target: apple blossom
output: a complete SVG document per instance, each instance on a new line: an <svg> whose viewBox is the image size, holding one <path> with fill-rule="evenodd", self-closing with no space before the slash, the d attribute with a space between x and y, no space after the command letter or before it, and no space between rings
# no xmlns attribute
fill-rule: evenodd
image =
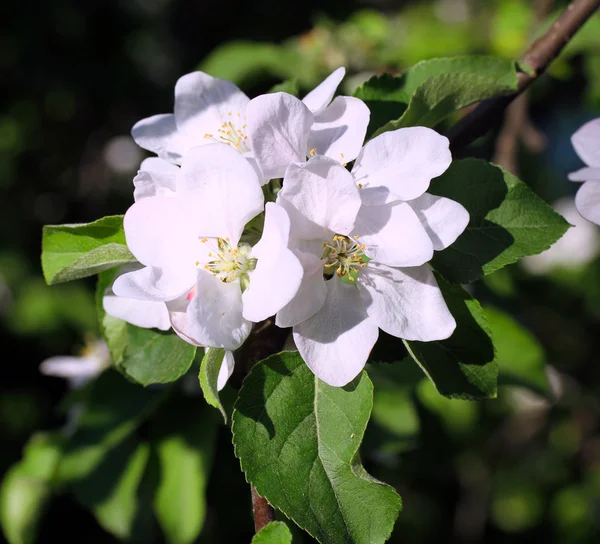
<svg viewBox="0 0 600 544"><path fill-rule="evenodd" d="M287 210L291 223L290 245L304 266L304 276L298 294L278 312L276 319L279 326L293 326L294 340L304 360L318 377L330 385L343 386L353 379L363 368L381 329L394 336L410 340L431 341L450 337L455 327L455 322L447 307L431 270L426 264L435 252L450 245L465 229L469 219L468 211L454 201L424 193L427 186L422 180L437 169L421 166L411 177L409 169L399 171L404 177L394 181L395 193L409 194L414 199L408 202L397 201L374 205L363 205L360 190L349 171L337 162L327 157L315 156L305 163L289 166L276 202Z"/></svg>
<svg viewBox="0 0 600 544"><path fill-rule="evenodd" d="M574 148L578 155L587 166L568 175L572 181L581 181L585 182L578 191L576 197L576 205L579 212L584 218L600 226L600 117L586 123L574 133L571 139Z"/></svg>
<svg viewBox="0 0 600 544"><path fill-rule="evenodd" d="M119 276L112 287L116 296L167 303L173 328L183 338L193 344L234 350L239 347L249 334L252 322L260 321L274 314L293 297L301 282L302 266L288 248L289 222L286 211L272 202L267 206L263 236L255 247L240 242L244 226L264 209L264 199L257 175L249 162L233 149L223 144L212 144L207 146L192 148L175 174L173 189L138 199L125 215L124 226L127 245L144 268Z"/></svg>

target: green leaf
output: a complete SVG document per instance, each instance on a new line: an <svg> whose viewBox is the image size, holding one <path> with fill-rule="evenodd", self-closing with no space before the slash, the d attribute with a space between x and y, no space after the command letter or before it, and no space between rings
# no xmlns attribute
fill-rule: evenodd
<svg viewBox="0 0 600 544"><path fill-rule="evenodd" d="M371 120L368 132L376 135L386 131L409 126L434 126L452 113L481 100L516 90L517 86L516 64L512 61L488 56L456 56L458 57L438 58L423 61L408 69L402 75L395 77L388 74L373 77L355 91L354 96L363 99L371 109Z"/></svg>
<svg viewBox="0 0 600 544"><path fill-rule="evenodd" d="M145 386L160 383L169 383L177 380L189 370L196 353L196 347L182 340L172 331L166 332L155 329L147 329L138 327L106 314L102 306L102 298L106 289L112 284L116 271L108 271L100 274L97 286L96 297L98 316L103 335L109 348L114 366L120 371L131 379Z"/></svg>
<svg viewBox="0 0 600 544"><path fill-rule="evenodd" d="M202 528L206 513L206 488L210 474L217 427L216 413L207 407L199 398L186 398L180 397L169 402L161 412L158 422L153 421L152 425L157 435L154 441L160 468L160 478L156 492L154 505L157 518L169 544L191 544L195 542Z"/></svg>
<svg viewBox="0 0 600 544"><path fill-rule="evenodd" d="M479 159L466 159L453 162L448 170L441 176L433 180L428 192L449 198L462 204L470 213L470 221L464 233L447 249L435 253L432 263L433 267L449 281L462 284L472 282L505 266L525 256L537 254L547 249L567 231L569 225L566 221L516 177L497 166Z"/></svg>
<svg viewBox="0 0 600 544"><path fill-rule="evenodd" d="M274 86L269 90L269 93L284 92L292 95L298 98L299 90L298 83L296 79L290 79Z"/></svg>
<svg viewBox="0 0 600 544"><path fill-rule="evenodd" d="M147 389L127 381L118 373L112 370L107 370L93 384L83 411L78 420L78 425L66 448L58 470L59 481L68 485L86 478L102 463L109 451L113 449L135 430L157 407L164 399L169 389Z"/></svg>
<svg viewBox="0 0 600 544"><path fill-rule="evenodd" d="M244 381L233 415L233 437L235 451L248 480L264 498L322 543L333 544L380 544L389 537L401 506L401 499L392 488L372 478L361 465L358 451L371 411L373 400L373 387L365 371L344 388L328 386L313 375L297 352L282 352L256 364Z"/></svg>
<svg viewBox="0 0 600 544"><path fill-rule="evenodd" d="M498 365L495 358L495 351L486 317L478 301L460 287L451 285L438 278L438 282L447 305L456 321L457 326L452 336L445 340L428 342L404 341L411 356L418 363L440 393L446 397L464 399L495 398L497 393Z"/></svg>
<svg viewBox="0 0 600 544"><path fill-rule="evenodd" d="M89 474L85 478L74 483L72 490L78 501L91 510L102 527L120 539L129 539L132 535L143 503L138 498L141 483L148 465L150 450L148 443L137 443L134 437L130 437L109 451L100 464Z"/></svg>
<svg viewBox="0 0 600 544"><path fill-rule="evenodd" d="M292 535L289 529L285 523L277 521L275 521L268 524L253 537L251 544L292 544Z"/></svg>
<svg viewBox="0 0 600 544"><path fill-rule="evenodd" d="M545 358L543 350L537 339L509 315L494 307L486 306L485 311L492 331L497 352L496 358L500 369L499 381L500 385L517 385L526 387L540 394L547 396L551 395L547 378L545 372Z"/></svg>
<svg viewBox="0 0 600 544"><path fill-rule="evenodd" d="M88 224L48 225L43 227L42 244L42 267L45 280L50 285L93 275L121 264L136 262L126 245L122 222L123 216L108 216Z"/></svg>
<svg viewBox="0 0 600 544"><path fill-rule="evenodd" d="M205 399L207 403L220 411L223 416L225 424L227 423L227 414L220 400L217 388L217 381L219 373L225 354L225 350L221 348L207 348L200 367L199 378L200 385Z"/></svg>
<svg viewBox="0 0 600 544"><path fill-rule="evenodd" d="M40 434L33 435L25 448L23 458L6 473L0 487L0 521L4 535L10 544L33 544L37 538L38 527L53 491L53 480L60 457L64 437L58 434Z"/></svg>

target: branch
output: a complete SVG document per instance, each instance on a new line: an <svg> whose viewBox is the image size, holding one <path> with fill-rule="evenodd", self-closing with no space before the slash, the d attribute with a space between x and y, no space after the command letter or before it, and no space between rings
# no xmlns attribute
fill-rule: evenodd
<svg viewBox="0 0 600 544"><path fill-rule="evenodd" d="M481 102L449 130L446 135L449 139L452 151L454 152L486 133L490 126L499 119L506 107L544 73L549 64L554 60L577 31L600 6L600 0L574 0L547 31L529 47L521 61L531 69L531 74L518 73L518 89L513 93Z"/></svg>
<svg viewBox="0 0 600 544"><path fill-rule="evenodd" d="M270 522L274 520L274 509L267 501L267 500L259 496L254 487L251 488L253 512L255 527L255 532L257 533Z"/></svg>

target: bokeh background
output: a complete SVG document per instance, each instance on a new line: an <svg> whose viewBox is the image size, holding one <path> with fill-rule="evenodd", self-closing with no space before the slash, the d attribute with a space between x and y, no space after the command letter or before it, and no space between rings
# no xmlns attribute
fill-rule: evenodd
<svg viewBox="0 0 600 544"><path fill-rule="evenodd" d="M21 458L23 446L35 431L57 429L65 424L66 381L40 374L39 363L54 354L75 354L98 333L92 279L47 288L42 278L39 260L43 224L88 222L108 214L122 214L132 202L132 178L145 154L128 136L133 123L147 115L172 111L174 81L196 68L234 81L251 96L294 78L304 93L340 65L348 67L343 93L350 93L369 76L386 71L396 73L423 59L472 53L517 58L566 2L545 0L432 0L428 1L354 0L266 0L214 2L199 0L89 0L85 2L31 0L3 5L3 30L0 40L0 342L0 475ZM495 161L522 178L577 225L574 236L551 256L506 267L472 288L487 309L506 368L525 365L524 380L502 378L498 399L477 403L441 398L415 368L390 371L389 365L371 365L371 375L376 384L375 410L361 454L368 471L397 488L405 501L391 542L435 543L522 542L591 543L600 541L600 270L597 228L578 220L569 202L578 187L565 176L582 165L570 145L570 135L584 122L600 115L600 16L596 15L527 95L510 108L502 122L464 153ZM207 516L199 543L248 543L252 534L249 491L232 452L228 428L221 428L209 482ZM121 541L71 492L56 493L42 522L36 542L112 543ZM164 542L157 528L129 538L135 542ZM296 542L311 542L298 533ZM517 335L505 332L521 326Z"/></svg>

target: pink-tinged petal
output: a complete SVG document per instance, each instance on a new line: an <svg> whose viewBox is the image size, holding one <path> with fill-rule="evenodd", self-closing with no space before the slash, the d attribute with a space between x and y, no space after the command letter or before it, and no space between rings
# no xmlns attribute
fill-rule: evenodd
<svg viewBox="0 0 600 544"><path fill-rule="evenodd" d="M135 201L154 196L173 196L176 188L176 177L179 169L177 166L157 157L151 157L143 161L137 174L133 181L134 185L134 197Z"/></svg>
<svg viewBox="0 0 600 544"><path fill-rule="evenodd" d="M185 216L189 217L197 236L230 238L232 244L236 246L245 225L264 209L264 197L255 170L247 160L234 149L224 144L214 144L206 146L193 148L186 156L177 178L177 195L181 197L181 203Z"/></svg>
<svg viewBox="0 0 600 544"><path fill-rule="evenodd" d="M292 226L292 236L303 239L330 239L331 233L346 234L352 230L361 202L359 192L349 172L337 162L326 157L315 156L306 163L292 165L287 170L282 190L278 194L278 204L284 207L289 214Z"/></svg>
<svg viewBox="0 0 600 544"><path fill-rule="evenodd" d="M196 294L187 308L188 326L189 335L198 343L211 347L221 347L227 350L235 350L241 346L251 331L251 322L242 317L242 295L239 281L227 283L200 269L197 275Z"/></svg>
<svg viewBox="0 0 600 544"><path fill-rule="evenodd" d="M593 181L587 181L581 186L576 195L575 202L578 210L582 217L600 226L600 183Z"/></svg>
<svg viewBox="0 0 600 544"><path fill-rule="evenodd" d="M217 390L220 391L223 389L233 372L235 364L233 353L230 351L226 351L221 365L217 379Z"/></svg>
<svg viewBox="0 0 600 544"><path fill-rule="evenodd" d="M327 294L324 304L319 311L310 318L294 327L294 340L303 359L318 378L333 386L344 386L357 376L364 367L370 352L378 337L378 326L366 313L364 300L355 286L346 285L335 277L326 282Z"/></svg>
<svg viewBox="0 0 600 544"><path fill-rule="evenodd" d="M571 140L573 146L578 155L587 166L594 167L600 167L600 117L588 122L581 127L572 135Z"/></svg>
<svg viewBox="0 0 600 544"><path fill-rule="evenodd" d="M433 244L433 249L439 251L448 247L463 233L467 226L470 218L468 212L460 203L444 197L435 196L428 193L425 193L417 198L408 202L417 215L428 234Z"/></svg>
<svg viewBox="0 0 600 544"><path fill-rule="evenodd" d="M205 347L204 345L194 340L189 329L187 310L191 301L195 295L196 291L196 285L188 292L175 299L165 302L168 310L171 326L178 336L188 343L200 347Z"/></svg>
<svg viewBox="0 0 600 544"><path fill-rule="evenodd" d="M169 150L170 140L177 132L177 126L175 122L175 116L172 114L159 114L143 119L135 124L132 129L131 133L134 140L139 146L155 153L164 159L173 162L177 157L172 154Z"/></svg>
<svg viewBox="0 0 600 544"><path fill-rule="evenodd" d="M177 82L175 88L175 117L178 129L193 140L193 146L200 146L211 141L207 134L212 134L214 138L218 138L220 133L218 132L224 123L233 123L238 131L245 124L244 115L249 99L236 85L229 81L213 77L205 73L198 71L183 75Z"/></svg>
<svg viewBox="0 0 600 544"><path fill-rule="evenodd" d="M367 256L375 261L395 266L419 266L430 260L433 255L433 246L429 236L413 210L406 202L395 202L380 206L362 206L358 214L353 234L360 236L358 241L366 246L364 252Z"/></svg>
<svg viewBox="0 0 600 544"><path fill-rule="evenodd" d="M411 200L423 194L427 189L432 179L442 174L449 166L452 160L447 138L426 127L409 127L383 133L368 142L358 156L352 170L356 183L361 184L364 189L381 188L386 189L400 200Z"/></svg>
<svg viewBox="0 0 600 544"><path fill-rule="evenodd" d="M280 327L292 327L312 317L322 306L325 300L327 291L323 273L324 261L315 255L299 251L294 252L303 266L303 274L301 283L297 293L292 300L277 313L276 320L276 325ZM322 250L322 245L318 245Z"/></svg>
<svg viewBox="0 0 600 544"><path fill-rule="evenodd" d="M428 266L398 269L381 264L369 262L366 268L360 271L358 286L362 294L370 301L366 310L376 324L387 333L407 340L432 341L445 339L451 336L456 326L455 321L448 309L433 274Z"/></svg>
<svg viewBox="0 0 600 544"><path fill-rule="evenodd" d="M276 314L279 310L289 303L299 289L303 273L303 268L297 257L288 247L290 227L289 217L283 208L274 203L267 203L263 234L261 239L252 251L252 257L257 258L256 268L251 274L250 285L244 292L242 296L244 318L254 322L258 322Z"/></svg>
<svg viewBox="0 0 600 544"><path fill-rule="evenodd" d="M260 96L252 100L249 104L246 112L250 147L266 179L270 179L283 177L288 166L293 163L305 161L308 151L308 139L311 126L313 122L313 116L309 109L299 100L291 95L279 92Z"/></svg>
<svg viewBox="0 0 600 544"><path fill-rule="evenodd" d="M125 321L139 327L146 328L155 328L166 331L171 328L168 310L164 302L148 301L116 296L112 291L108 291L103 298L103 307L106 313L111 316Z"/></svg>
<svg viewBox="0 0 600 544"><path fill-rule="evenodd" d="M343 164L350 162L357 157L363 145L370 116L370 111L364 102L357 98L352 97L338 96L323 112L316 116L309 135L308 148L316 150L316 154L327 156Z"/></svg>
<svg viewBox="0 0 600 544"><path fill-rule="evenodd" d="M586 167L573 172L568 174L568 180L578 182L593 181L600 181L600 167Z"/></svg>
<svg viewBox="0 0 600 544"><path fill-rule="evenodd" d="M330 103L338 87L345 75L345 67L339 67L333 72L322 82L305 96L302 101L308 108L312 112L317 115L323 111Z"/></svg>

